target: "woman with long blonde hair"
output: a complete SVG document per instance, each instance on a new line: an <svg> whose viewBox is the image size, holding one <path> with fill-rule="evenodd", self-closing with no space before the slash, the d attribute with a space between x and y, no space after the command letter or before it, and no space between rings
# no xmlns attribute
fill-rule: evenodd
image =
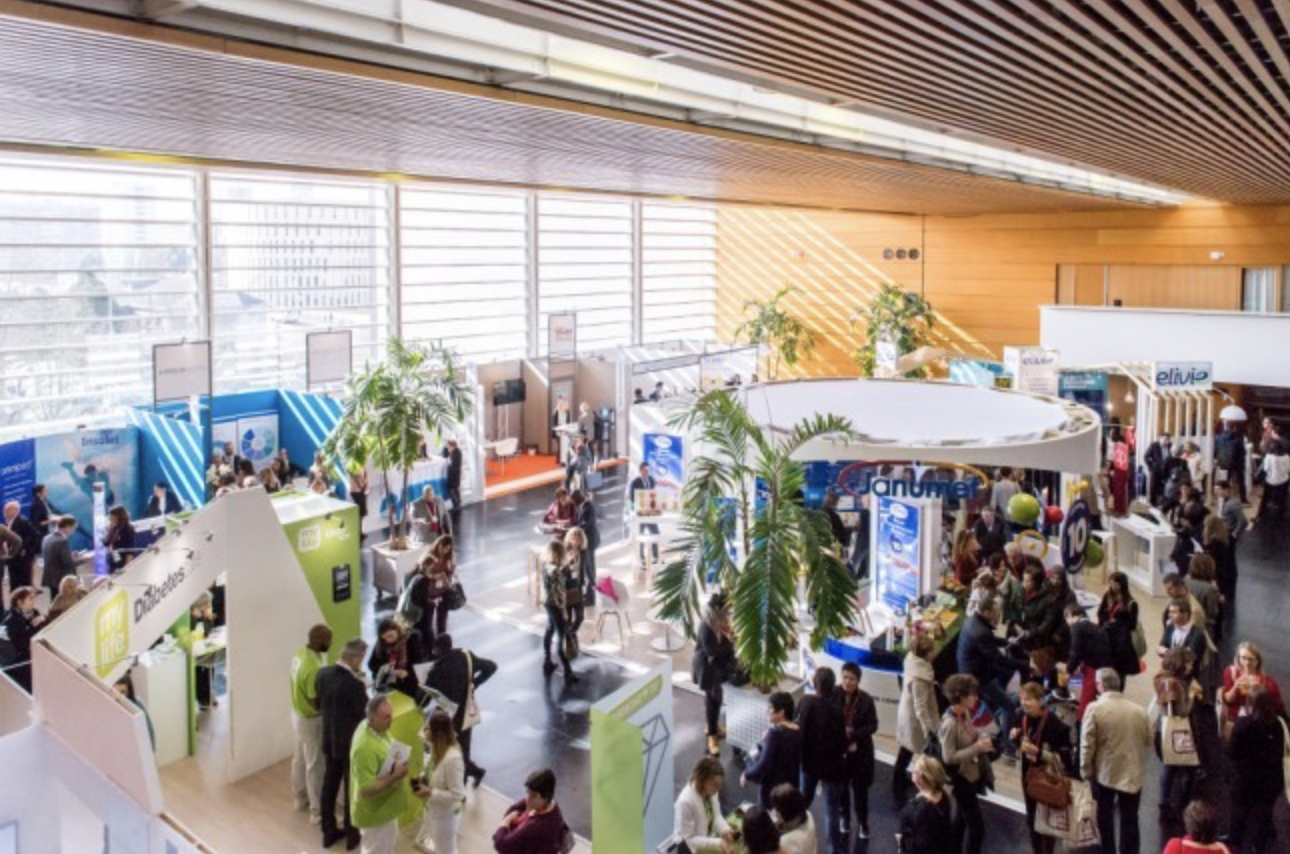
<svg viewBox="0 0 1290 854"><path fill-rule="evenodd" d="M432 841L435 854L456 854L459 826L466 796L465 775L465 763L450 716L443 709L436 709L428 718L421 734L429 749L429 770L426 775L413 781L413 793L426 801L426 811L418 838L418 847L426 851L425 840Z"/></svg>

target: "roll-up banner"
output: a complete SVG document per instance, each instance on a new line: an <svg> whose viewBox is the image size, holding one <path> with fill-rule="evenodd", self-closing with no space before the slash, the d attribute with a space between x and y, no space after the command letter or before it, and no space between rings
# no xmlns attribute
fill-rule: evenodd
<svg viewBox="0 0 1290 854"><path fill-rule="evenodd" d="M316 385L344 381L352 372L352 330L336 330L332 331L308 333L306 337L306 359L307 387L311 389Z"/></svg>
<svg viewBox="0 0 1290 854"><path fill-rule="evenodd" d="M548 356L551 361L575 359L577 354L577 317L575 312L548 314Z"/></svg>

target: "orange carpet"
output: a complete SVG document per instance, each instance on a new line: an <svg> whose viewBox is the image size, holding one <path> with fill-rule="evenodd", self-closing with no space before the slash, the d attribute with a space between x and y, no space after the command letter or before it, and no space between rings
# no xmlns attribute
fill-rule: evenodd
<svg viewBox="0 0 1290 854"><path fill-rule="evenodd" d="M500 462L489 460L487 464L484 496L485 500L517 492L538 486L559 484L565 479L565 468L556 466L556 458L552 455L521 455L506 461L504 472ZM604 460L597 465L597 470L619 464L620 460Z"/></svg>

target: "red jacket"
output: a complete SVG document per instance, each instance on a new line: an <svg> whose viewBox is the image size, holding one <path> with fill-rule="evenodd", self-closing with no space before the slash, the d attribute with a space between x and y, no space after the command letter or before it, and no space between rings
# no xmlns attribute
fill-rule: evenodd
<svg viewBox="0 0 1290 854"><path fill-rule="evenodd" d="M554 804L550 812L529 816L526 801L522 799L507 808L506 813L519 812L523 818L513 828L499 827L493 835L494 848L497 854L559 854L565 825L559 806Z"/></svg>

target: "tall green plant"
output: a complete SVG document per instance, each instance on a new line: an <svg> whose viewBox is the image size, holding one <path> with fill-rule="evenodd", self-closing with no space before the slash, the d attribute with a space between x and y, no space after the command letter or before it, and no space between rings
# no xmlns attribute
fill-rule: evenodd
<svg viewBox="0 0 1290 854"><path fill-rule="evenodd" d="M425 346L406 344L398 339L388 341L386 359L351 376L347 382L347 396L338 425L321 448L327 459L342 458L347 469L373 466L381 471L386 484L390 484L390 471L402 472L397 504L389 502L389 522L392 540L404 541L409 523L408 514L397 509L409 507L408 485L411 471L417 462L424 433L439 434L468 417L474 408L473 388L467 383L464 368L454 350L437 345Z"/></svg>
<svg viewBox="0 0 1290 854"><path fill-rule="evenodd" d="M885 337L896 342L898 356L903 356L930 343L935 320L934 310L929 302L920 295L905 291L897 285L888 284L883 286L869 304L857 307L851 318L852 326L863 324L865 328L864 342L855 350L853 357L863 376L873 376L876 368L876 352L878 342ZM928 373L924 366L908 373L908 376L923 377Z"/></svg>
<svg viewBox="0 0 1290 854"><path fill-rule="evenodd" d="M662 618L680 623L688 637L695 638L701 606L708 592L708 574L729 593L738 655L758 685L775 685L788 658L796 631L795 604L798 575L804 572L806 603L814 612L813 646L841 633L855 615L855 585L836 548L827 518L822 511L804 508L799 498L805 485L805 468L791 456L810 440L826 435L855 436L848 419L817 414L800 420L788 433L773 432L758 425L735 395L716 390L704 395L669 420L672 427L685 431L701 451L693 461L682 494L682 531L654 585Z"/></svg>
<svg viewBox="0 0 1290 854"><path fill-rule="evenodd" d="M792 368L815 347L817 339L815 331L806 323L782 307L781 301L794 291L794 287L790 285L780 289L768 301L746 300L744 306L745 315L752 314L735 329L734 336L736 341L743 340L752 345L765 345L771 349L769 379L777 379L780 360Z"/></svg>

